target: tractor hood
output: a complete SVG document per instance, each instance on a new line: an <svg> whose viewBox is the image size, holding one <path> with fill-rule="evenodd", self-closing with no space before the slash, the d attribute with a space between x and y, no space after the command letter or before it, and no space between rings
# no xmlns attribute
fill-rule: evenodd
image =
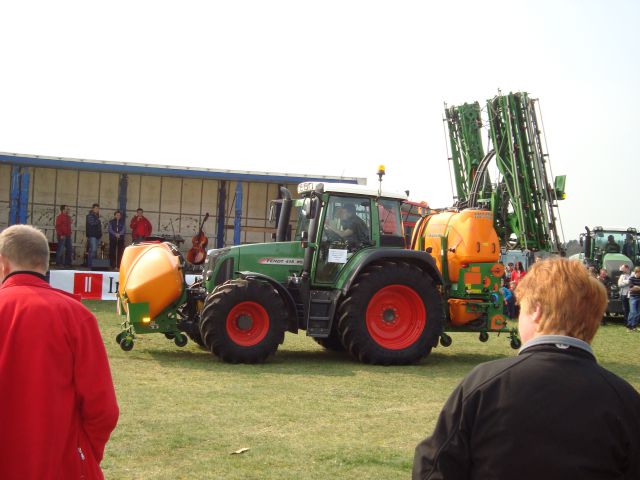
<svg viewBox="0 0 640 480"><path fill-rule="evenodd" d="M603 256L602 268L606 269L609 276L612 277L618 273L619 273L620 267L624 264L628 265L630 270L633 270L633 262L626 256L620 253L608 253Z"/></svg>

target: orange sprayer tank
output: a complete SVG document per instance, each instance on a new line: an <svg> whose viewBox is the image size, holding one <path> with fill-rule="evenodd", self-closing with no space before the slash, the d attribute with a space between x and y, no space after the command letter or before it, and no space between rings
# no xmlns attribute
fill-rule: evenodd
<svg viewBox="0 0 640 480"><path fill-rule="evenodd" d="M500 249L498 237L493 226L493 216L491 212L484 210L466 209L459 212L453 211L442 212L426 218L418 233L423 240L425 249L431 247L433 256L440 271L442 271L441 248L440 238L443 236L447 238L447 259L449 278L450 282L458 282L460 267L472 263L498 262L500 255Z"/></svg>
<svg viewBox="0 0 640 480"><path fill-rule="evenodd" d="M149 314L152 319L173 303L181 296L184 286L183 274L180 268L180 260L165 243L142 243L127 247L124 252L120 267L119 294L122 298L125 294L128 302L133 303L149 302Z"/></svg>

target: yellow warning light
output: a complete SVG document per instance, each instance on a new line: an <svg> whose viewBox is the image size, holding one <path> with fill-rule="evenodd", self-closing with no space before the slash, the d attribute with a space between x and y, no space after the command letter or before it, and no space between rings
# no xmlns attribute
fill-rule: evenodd
<svg viewBox="0 0 640 480"><path fill-rule="evenodd" d="M141 323L144 324L149 324L151 322L151 318L149 317L144 317L141 319Z"/></svg>
<svg viewBox="0 0 640 480"><path fill-rule="evenodd" d="M381 176L385 175L385 166L383 165L379 165L377 173L380 177Z"/></svg>

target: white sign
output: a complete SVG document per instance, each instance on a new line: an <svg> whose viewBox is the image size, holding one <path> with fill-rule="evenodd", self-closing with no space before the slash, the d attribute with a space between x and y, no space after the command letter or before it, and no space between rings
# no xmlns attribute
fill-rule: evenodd
<svg viewBox="0 0 640 480"><path fill-rule="evenodd" d="M329 249L327 263L334 263L343 264L347 263L347 249Z"/></svg>
<svg viewBox="0 0 640 480"><path fill-rule="evenodd" d="M103 300L115 300L119 285L119 272L106 272L63 270L50 270L49 282L52 287L77 295L84 299ZM190 274L185 276L187 285L190 285L203 277Z"/></svg>

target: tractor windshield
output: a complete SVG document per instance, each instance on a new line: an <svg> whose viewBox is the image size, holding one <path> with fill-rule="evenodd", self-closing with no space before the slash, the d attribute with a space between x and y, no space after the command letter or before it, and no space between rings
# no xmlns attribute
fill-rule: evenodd
<svg viewBox="0 0 640 480"><path fill-rule="evenodd" d="M355 252L361 249L372 245L370 200L355 197L341 196L331 196L326 203L324 217L324 222L318 236L319 246L316 267L315 281L322 283L330 283L334 282L344 265Z"/></svg>
<svg viewBox="0 0 640 480"><path fill-rule="evenodd" d="M595 243L594 247L596 252L604 254L609 253L623 253L623 247L625 247L625 241L628 234L626 232L606 231L596 231L594 237Z"/></svg>

